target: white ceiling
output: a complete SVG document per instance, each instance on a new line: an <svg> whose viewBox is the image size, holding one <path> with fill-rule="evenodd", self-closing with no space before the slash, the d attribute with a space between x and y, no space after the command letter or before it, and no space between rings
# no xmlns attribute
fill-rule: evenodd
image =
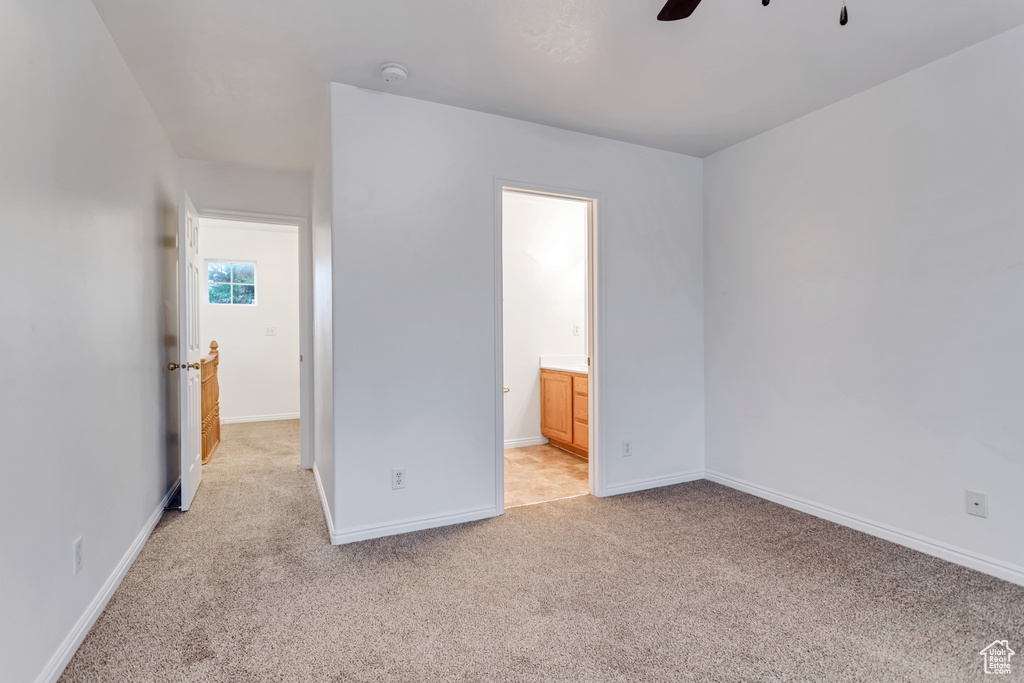
<svg viewBox="0 0 1024 683"><path fill-rule="evenodd" d="M695 155L704 156L1016 26L1024 24L1024 3L1019 0L848 0L850 24L839 27L840 0L773 0L767 9L757 0L705 0L690 19L665 24L654 20L664 0L92 0L181 157L277 168L309 168L329 80L377 89ZM393 60L408 66L411 79L400 86L385 86L377 74L380 63Z"/></svg>

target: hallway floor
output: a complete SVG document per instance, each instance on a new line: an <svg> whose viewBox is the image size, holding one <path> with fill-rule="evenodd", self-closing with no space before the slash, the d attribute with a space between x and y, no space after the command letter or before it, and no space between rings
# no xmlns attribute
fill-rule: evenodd
<svg viewBox="0 0 1024 683"><path fill-rule="evenodd" d="M504 450L505 472L504 476L505 504L506 508L589 494L588 461L550 445L544 444Z"/></svg>
<svg viewBox="0 0 1024 683"><path fill-rule="evenodd" d="M222 682L359 681L631 682L636 681L982 681L981 649L1000 638L1019 651L1024 625L1023 588L705 480L606 498L583 496L509 509L501 517L334 547L329 545L327 526L313 476L299 467L297 422L225 425L224 437L189 513L167 512L64 673L62 681Z"/></svg>

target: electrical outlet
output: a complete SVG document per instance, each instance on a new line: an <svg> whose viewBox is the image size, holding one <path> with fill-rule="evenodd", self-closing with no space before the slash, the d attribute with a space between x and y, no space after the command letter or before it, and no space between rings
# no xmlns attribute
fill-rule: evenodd
<svg viewBox="0 0 1024 683"><path fill-rule="evenodd" d="M574 324L573 327L573 335L576 336L580 336L580 329L581 329L579 324Z"/></svg>
<svg viewBox="0 0 1024 683"><path fill-rule="evenodd" d="M392 469L392 489L401 489L405 488L406 482L405 468Z"/></svg>
<svg viewBox="0 0 1024 683"><path fill-rule="evenodd" d="M622 442L622 453L623 457L630 457L633 453L631 441L627 440Z"/></svg>
<svg viewBox="0 0 1024 683"><path fill-rule="evenodd" d="M78 574L82 567L82 556L81 551L82 537L80 536L73 541L73 563L72 572L73 576Z"/></svg>
<svg viewBox="0 0 1024 683"><path fill-rule="evenodd" d="M981 493L970 491L966 491L966 512L971 515L987 518L987 495Z"/></svg>
<svg viewBox="0 0 1024 683"><path fill-rule="evenodd" d="M276 336L276 327L266 327L265 331L265 335L268 336Z"/></svg>

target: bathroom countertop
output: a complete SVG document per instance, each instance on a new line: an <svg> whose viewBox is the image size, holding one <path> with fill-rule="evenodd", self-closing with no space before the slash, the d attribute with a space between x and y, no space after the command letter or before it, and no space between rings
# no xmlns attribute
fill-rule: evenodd
<svg viewBox="0 0 1024 683"><path fill-rule="evenodd" d="M553 362L551 363L547 363L541 362L541 368L566 372L584 374L589 374L589 367L585 364L569 364Z"/></svg>

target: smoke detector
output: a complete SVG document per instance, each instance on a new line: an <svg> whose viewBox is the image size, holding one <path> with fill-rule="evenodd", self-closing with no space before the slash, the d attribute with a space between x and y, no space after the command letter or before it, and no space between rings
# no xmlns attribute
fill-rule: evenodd
<svg viewBox="0 0 1024 683"><path fill-rule="evenodd" d="M403 66L396 63L386 63L380 66L381 77L387 84L392 84L404 82L408 77L408 70Z"/></svg>

